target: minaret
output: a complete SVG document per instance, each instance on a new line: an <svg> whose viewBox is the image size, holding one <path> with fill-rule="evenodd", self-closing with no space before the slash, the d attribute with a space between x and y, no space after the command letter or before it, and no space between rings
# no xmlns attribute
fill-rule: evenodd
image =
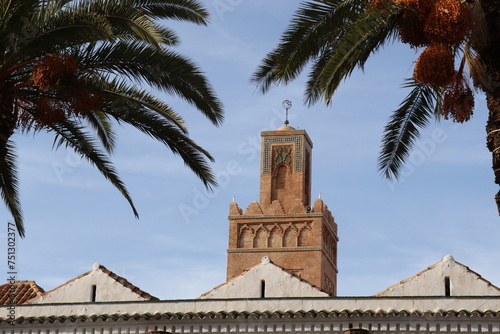
<svg viewBox="0 0 500 334"><path fill-rule="evenodd" d="M321 199L317 199L311 208L311 154L313 145L305 130L296 130L285 122L285 126L273 131L265 131L261 133L262 143L260 181L260 203L252 201L244 213L234 201L230 205L229 224L230 222L227 276L228 280L240 274L246 269L260 263L262 256L267 256L276 264L293 274L320 288L332 296L336 296L337 256L337 226L332 215Z"/></svg>

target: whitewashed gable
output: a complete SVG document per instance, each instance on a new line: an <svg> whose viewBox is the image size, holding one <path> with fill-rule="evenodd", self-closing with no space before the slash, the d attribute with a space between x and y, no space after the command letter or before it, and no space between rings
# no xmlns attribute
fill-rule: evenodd
<svg viewBox="0 0 500 334"><path fill-rule="evenodd" d="M42 296L32 301L31 304L52 303L67 303L90 302L123 301L157 300L157 298L150 295L130 283L125 279L111 272L103 266L95 263L92 270L75 278L56 288L43 294Z"/></svg>
<svg viewBox="0 0 500 334"><path fill-rule="evenodd" d="M451 255L446 255L443 260L431 266L425 270L411 277L400 282L377 294L377 296L496 296L500 295L500 289L483 278L477 273L471 270L467 266L455 261Z"/></svg>
<svg viewBox="0 0 500 334"><path fill-rule="evenodd" d="M261 263L247 270L239 276L225 283L202 295L199 299L210 299L253 298L280 297L328 297L329 295L316 287L301 279L292 275L270 261L269 257L263 257Z"/></svg>

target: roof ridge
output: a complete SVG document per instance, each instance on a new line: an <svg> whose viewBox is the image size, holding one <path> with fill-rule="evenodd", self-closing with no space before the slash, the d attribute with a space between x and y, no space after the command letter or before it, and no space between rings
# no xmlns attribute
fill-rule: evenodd
<svg viewBox="0 0 500 334"><path fill-rule="evenodd" d="M29 303L33 300L38 298L42 296L44 292L44 289L37 285L35 281L29 280L14 280L0 286L0 305L15 304L25 304ZM12 293L12 286L14 286L14 290Z"/></svg>
<svg viewBox="0 0 500 334"><path fill-rule="evenodd" d="M401 281L390 286L382 291L381 291L374 295L374 296L378 296L384 293L397 286L405 283L419 276L424 273L429 271L435 267L442 262L444 261L442 260L441 260L436 263L417 273L405 279L401 280Z"/></svg>
<svg viewBox="0 0 500 334"><path fill-rule="evenodd" d="M495 289L499 291L500 291L500 287L498 287L492 283L488 280L483 277L482 275L475 271L471 269L470 268L470 267L463 264L457 261L454 262L466 268L466 270L477 276L478 276L478 278L486 283Z"/></svg>
<svg viewBox="0 0 500 334"><path fill-rule="evenodd" d="M287 270L283 267L274 263L269 257L265 256L260 263L251 266L245 269L238 275L233 277L225 282L218 285L196 298L197 299L202 299L200 298L209 294L215 290L243 276L248 272L253 269L259 266L270 263L271 264L285 272L291 276L301 281L302 282L306 283L315 289L319 291L327 293L326 291L304 279L291 272ZM263 259L266 258L266 260Z"/></svg>
<svg viewBox="0 0 500 334"><path fill-rule="evenodd" d="M382 295L390 290L395 287L403 284L429 271L445 261L451 261L463 267L467 271L477 276L477 278L481 280L500 292L500 288L495 285L488 280L484 278L477 272L471 269L467 266L457 261L451 256L447 254L443 259L412 276L402 280L399 282L390 286L384 290L379 292L372 296L378 296Z"/></svg>
<svg viewBox="0 0 500 334"><path fill-rule="evenodd" d="M160 299L142 290L138 287L131 283L125 278L116 274L100 264L96 265L98 266L94 265L93 269L78 276L58 286L53 289L46 292L43 295L47 294L63 287L64 286L68 285L68 284L86 276L90 274L95 270L98 269L123 286L131 290L131 291L148 300L158 300Z"/></svg>
<svg viewBox="0 0 500 334"><path fill-rule="evenodd" d="M252 269L260 265L262 265L262 263L258 263L258 264L253 265L245 269L239 274L238 275L231 278L225 282L222 283L214 287L210 290L204 293L195 299L200 299L204 296L207 295L220 287L221 287L238 278L243 276L246 273ZM274 264L271 260L270 263L272 263Z"/></svg>
<svg viewBox="0 0 500 334"><path fill-rule="evenodd" d="M62 284L61 284L50 290L45 292L44 295L45 295L61 288L64 286L68 285L68 284L92 273L93 270L92 270L90 271L89 271L79 275L78 276L71 279Z"/></svg>
<svg viewBox="0 0 500 334"><path fill-rule="evenodd" d="M158 300L160 299L144 291L137 286L131 283L125 278L116 274L108 269L102 265L99 265L99 269L117 282L121 284L125 287L130 289L133 292L148 300Z"/></svg>

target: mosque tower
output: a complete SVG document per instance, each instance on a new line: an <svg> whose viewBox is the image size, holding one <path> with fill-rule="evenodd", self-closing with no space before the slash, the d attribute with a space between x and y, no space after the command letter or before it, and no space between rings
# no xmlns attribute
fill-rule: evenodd
<svg viewBox="0 0 500 334"><path fill-rule="evenodd" d="M311 157L313 144L305 130L298 130L288 125L288 120L284 126L274 131L265 131L261 133L262 143L260 179L260 202L251 202L244 213L235 202L230 204L229 223L229 240L227 274L227 280L238 276L246 269L260 263L262 257L268 256L272 262L298 277L307 281L333 296L336 296L337 258L337 226L331 213L320 198L311 205Z"/></svg>

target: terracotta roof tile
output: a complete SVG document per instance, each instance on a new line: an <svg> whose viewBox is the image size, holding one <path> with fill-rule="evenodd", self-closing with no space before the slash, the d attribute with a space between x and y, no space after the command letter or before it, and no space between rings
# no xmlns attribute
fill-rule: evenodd
<svg viewBox="0 0 500 334"><path fill-rule="evenodd" d="M411 319L419 318L424 319L431 317L441 317L462 319L465 317L473 317L482 318L487 316L495 318L500 316L500 311L496 310L487 310L483 311L473 310L460 310L450 309L434 311L429 311L407 310L403 309L386 311L382 310L361 310L357 309L353 310L323 310L277 311L251 311L253 312L239 311L197 312L178 312L174 313L170 312L163 313L157 312L153 314L149 313L119 314L111 314L73 315L69 316L63 315L56 316L18 317L15 322L19 324L27 323L31 324L57 321L63 323L67 323L84 322L88 320L94 322L99 320L106 321L110 319L114 320L139 321L146 319L157 319L177 321L184 319L199 319L205 321L220 321L219 319L232 319L241 318L246 322L251 315L257 319L264 318L286 319L295 318L315 318L319 316L327 318L337 318L341 316L350 317L354 316L358 317L362 316L379 318L388 316L401 317ZM4 318L0 317L0 324L10 321L10 318Z"/></svg>
<svg viewBox="0 0 500 334"><path fill-rule="evenodd" d="M4 284L0 286L0 305L17 304L24 304L28 303L33 299L40 297L45 291L34 282L36 281L19 280L21 281L14 281Z"/></svg>
<svg viewBox="0 0 500 334"><path fill-rule="evenodd" d="M142 290L138 287L132 284L126 279L123 277L117 275L106 268L104 266L100 265L99 267L103 272L107 274L112 278L124 286L128 288L142 297L147 300L158 300L160 299L154 296L153 296L146 292Z"/></svg>

